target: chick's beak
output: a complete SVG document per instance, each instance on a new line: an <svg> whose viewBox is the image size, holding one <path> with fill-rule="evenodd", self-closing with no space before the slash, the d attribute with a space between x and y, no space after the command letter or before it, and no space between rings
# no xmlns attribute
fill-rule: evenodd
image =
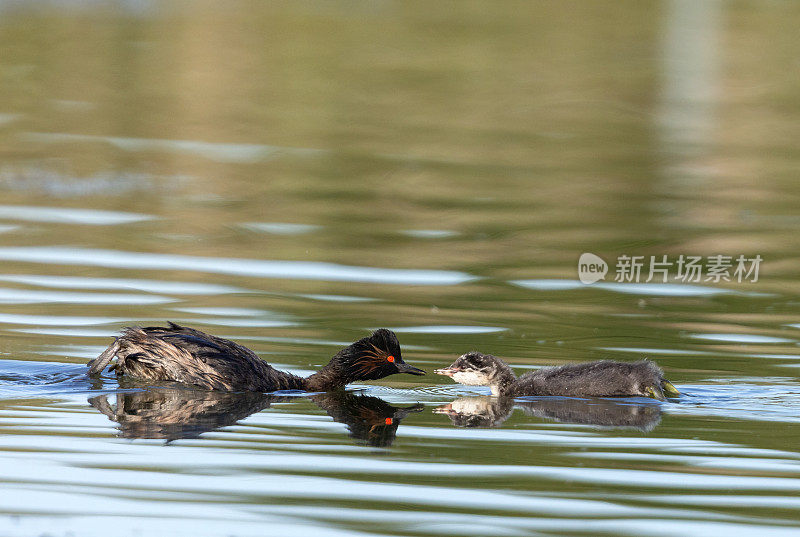
<svg viewBox="0 0 800 537"><path fill-rule="evenodd" d="M447 368L434 370L434 373L441 375L446 375L444 376L452 377L455 373L459 372L459 369L451 367Z"/></svg>
<svg viewBox="0 0 800 537"><path fill-rule="evenodd" d="M425 375L426 373L425 371L415 367L409 365L404 362L400 362L395 364L397 368L399 373L406 373L414 375Z"/></svg>
<svg viewBox="0 0 800 537"><path fill-rule="evenodd" d="M436 414L440 414L451 415L456 413L453 409L451 404L449 403L444 405L437 407L432 410L432 412Z"/></svg>

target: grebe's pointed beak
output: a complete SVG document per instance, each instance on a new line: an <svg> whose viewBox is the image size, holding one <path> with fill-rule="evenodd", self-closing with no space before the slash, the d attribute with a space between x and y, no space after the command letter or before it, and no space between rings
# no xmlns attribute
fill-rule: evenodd
<svg viewBox="0 0 800 537"><path fill-rule="evenodd" d="M421 412L425 409L425 405L418 403L408 407L397 408L394 415L394 420L399 420L404 418L410 414L414 413Z"/></svg>
<svg viewBox="0 0 800 537"><path fill-rule="evenodd" d="M395 363L399 373L406 373L420 376L426 374L425 371L415 367L409 365L404 362Z"/></svg>
<svg viewBox="0 0 800 537"><path fill-rule="evenodd" d="M460 369L449 367L451 368L447 368L434 370L434 373L437 374L446 376L451 377L456 373L460 371Z"/></svg>

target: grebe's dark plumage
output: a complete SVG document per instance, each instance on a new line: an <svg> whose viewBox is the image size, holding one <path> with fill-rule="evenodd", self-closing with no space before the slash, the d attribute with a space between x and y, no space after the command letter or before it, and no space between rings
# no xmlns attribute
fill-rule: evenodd
<svg viewBox="0 0 800 537"><path fill-rule="evenodd" d="M486 385L491 387L493 394L507 397L530 396L618 397L623 396L643 396L662 399L666 396L678 396L678 390L664 378L662 371L652 361L644 360L630 363L607 360L545 368L517 377L509 366L501 358L476 352L470 352L458 358L448 368L434 371L452 378L457 382L469 385Z"/></svg>
<svg viewBox="0 0 800 537"><path fill-rule="evenodd" d="M341 350L319 371L305 378L275 369L249 349L228 340L170 322L167 327L129 327L97 358L88 363L90 375L101 372L116 355L118 361L111 367L119 377L124 374L150 381L175 381L214 390L270 392L280 390L326 391L341 388L354 381L375 380L397 373L426 374L421 370L404 363L396 334L386 329L381 329Z"/></svg>

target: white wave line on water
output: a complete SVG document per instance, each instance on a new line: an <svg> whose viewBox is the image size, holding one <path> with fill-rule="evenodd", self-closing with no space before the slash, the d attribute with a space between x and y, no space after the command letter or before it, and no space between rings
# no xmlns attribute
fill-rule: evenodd
<svg viewBox="0 0 800 537"><path fill-rule="evenodd" d="M173 303L175 299L157 295L142 295L122 293L85 293L16 289L0 288L0 304L32 304L49 303L117 305L146 305Z"/></svg>
<svg viewBox="0 0 800 537"><path fill-rule="evenodd" d="M281 473L314 469L317 475L296 489L295 493L306 498L312 490L320 497L332 499L337 497L377 499L382 496L408 499L428 493L427 503L449 505L452 497L459 496L460 505L479 505L499 494L506 509L532 510L535 499L512 494L434 486L416 486L412 491L390 483L369 483L369 476L380 475L426 476L510 479L523 477L551 481L565 481L603 486L627 486L657 490L662 489L747 491L795 493L800 490L800 478L740 475L735 471L723 474L619 468L542 466L535 465L438 463L395 461L389 467L384 461L344 455L319 457L306 454L296 454L287 459L285 451L265 450L257 453L230 453L215 468ZM140 481L136 482L132 473L127 487L152 486L189 490L192 485L208 490L215 489L211 475L204 475L202 481L193 483L188 471L209 466L207 460L190 457L182 450L158 451L158 463L188 473L163 475L146 470L156 454L140 445L133 451L124 445L107 446L106 455L125 453L124 460L115 470L135 469ZM14 465L14 456L6 456L0 463L5 479L52 484L53 479L45 467L51 465L60 468L59 483L88 484L96 483L82 466L96 461L96 454L78 450L85 444L91 444L91 439L69 438L70 452L53 453L34 476ZM250 492L268 493L270 488L285 496L292 495L288 487L288 479L303 481L302 477L283 474L279 483L244 483L221 475L217 485L222 489L229 488L235 481L237 487L253 486ZM327 474L340 472L342 468L348 468L352 482L358 482L357 490L343 492L339 486L346 482ZM96 431L99 418L88 414L81 423L69 423L69 430ZM21 425L34 433L40 434L59 429L48 424L31 426ZM12 435L0 439L0 447L6 449L21 441ZM550 435L573 443L581 441L581 437L568 438L561 435ZM23 440L29 448L36 437L29 437ZM475 496L473 502L466 501L470 494ZM355 476L367 476L365 481Z"/></svg>
<svg viewBox="0 0 800 537"><path fill-rule="evenodd" d="M0 324L36 325L45 326L86 326L99 325L123 322L125 319L121 318L101 317L77 316L39 315L0 313Z"/></svg>
<svg viewBox="0 0 800 537"><path fill-rule="evenodd" d="M120 137L63 133L29 132L18 135L24 140L43 143L80 142L96 142L107 143L119 149L130 152L151 151L164 151L196 155L218 162L249 163L267 161L281 155L308 156L328 155L330 151L322 149L279 146L260 144L219 143L190 140L151 139L143 138Z"/></svg>
<svg viewBox="0 0 800 537"><path fill-rule="evenodd" d="M159 280L112 278L84 277L52 275L12 274L0 274L0 281L5 281L45 287L72 289L99 290L135 290L150 293L160 293L184 295L219 294L244 293L253 292L246 289L224 285L206 283Z"/></svg>
<svg viewBox="0 0 800 537"><path fill-rule="evenodd" d="M128 269L191 271L268 278L359 282L366 283L412 285L456 285L475 280L476 276L457 271L416 269L398 269L343 265L324 262L203 257L173 254L161 254L97 249L41 246L37 247L12 247L0 248L0 260L53 264L95 266Z"/></svg>
<svg viewBox="0 0 800 537"><path fill-rule="evenodd" d="M298 147L248 143L212 142L196 140L122 137L56 132L22 132L16 136L26 142L54 144L82 142L91 143L105 143L117 149L128 152L149 152L162 151L175 154L180 153L224 163L248 163L267 162L281 157L288 156L303 158L333 156L350 154L405 163L429 163L443 165L472 166L506 166L501 162L485 162L480 160L415 154L379 153L357 153L328 148ZM451 233L445 230L420 230L431 239L431 231L441 239L443 233Z"/></svg>
<svg viewBox="0 0 800 537"><path fill-rule="evenodd" d="M93 225L111 225L122 224L152 220L156 217L147 214L79 208L35 206L0 205L0 218L5 219L49 223L59 223Z"/></svg>
<svg viewBox="0 0 800 537"><path fill-rule="evenodd" d="M479 334L500 332L509 330L508 328L487 326L465 325L426 325L424 326L391 327L391 330L400 333L431 334Z"/></svg>

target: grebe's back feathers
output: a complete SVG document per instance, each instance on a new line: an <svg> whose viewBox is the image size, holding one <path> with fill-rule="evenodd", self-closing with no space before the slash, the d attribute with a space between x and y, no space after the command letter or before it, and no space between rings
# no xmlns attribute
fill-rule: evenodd
<svg viewBox="0 0 800 537"><path fill-rule="evenodd" d="M170 322L168 327L126 327L113 344L96 359L90 362L90 374L101 371L116 354L117 362L112 367L119 376L125 374L149 381L173 381L187 383L207 389L234 391L270 391L294 389L304 389L304 379L285 372L276 370L250 350L231 341Z"/></svg>
<svg viewBox="0 0 800 537"><path fill-rule="evenodd" d="M661 384L664 379L662 370L650 360L642 360L635 362L622 362L603 360L598 361L543 368L523 375L514 383L514 393L520 395L564 395L596 397L643 395L663 399ZM652 395L649 390L658 390Z"/></svg>

